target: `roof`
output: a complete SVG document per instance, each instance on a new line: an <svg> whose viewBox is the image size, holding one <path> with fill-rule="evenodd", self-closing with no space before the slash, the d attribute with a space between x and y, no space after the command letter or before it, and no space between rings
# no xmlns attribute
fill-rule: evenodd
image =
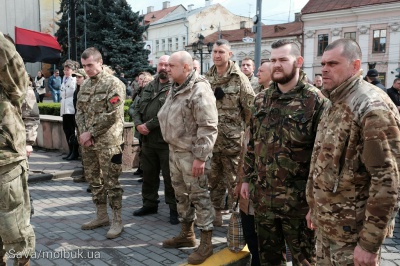
<svg viewBox="0 0 400 266"><path fill-rule="evenodd" d="M399 2L399 0L332 0L309 0L307 4L306 4L301 11L302 14L309 14L313 13L326 12L345 9L365 6L382 4L394 2Z"/></svg>
<svg viewBox="0 0 400 266"><path fill-rule="evenodd" d="M200 12L203 11L203 10L211 7L211 5L209 6L205 6L198 8L190 10L190 11L188 10L185 12L175 14L171 14L167 16L166 16L162 19L158 20L156 23L152 23L152 25L154 25L171 22L172 21L180 20L191 16ZM220 4L215 4L218 5Z"/></svg>
<svg viewBox="0 0 400 266"><path fill-rule="evenodd" d="M160 10L151 12L146 14L144 17L144 21L145 25L147 25L154 22L159 20L163 18L172 12L180 6L182 5L177 5L175 6L174 6Z"/></svg>
<svg viewBox="0 0 400 266"><path fill-rule="evenodd" d="M262 25L262 39L273 38L287 37L292 36L297 36L302 34L302 22L292 22L290 23L279 24L273 25ZM221 31L222 35L222 38L227 40L230 42L242 42L242 39L247 36L255 39L255 33L252 33L250 28L243 28L241 29L229 30L225 30ZM215 32L205 37L204 43L212 42L216 42L219 38L218 37L218 32Z"/></svg>

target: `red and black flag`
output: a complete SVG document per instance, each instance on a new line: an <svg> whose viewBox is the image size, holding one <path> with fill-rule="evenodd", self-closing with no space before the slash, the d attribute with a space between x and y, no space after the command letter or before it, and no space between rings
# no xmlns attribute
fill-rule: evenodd
<svg viewBox="0 0 400 266"><path fill-rule="evenodd" d="M61 55L61 48L55 37L48 34L29 30L21 28L15 27L15 37L16 49L21 56L25 62L42 62L51 64L55 64L59 62Z"/></svg>

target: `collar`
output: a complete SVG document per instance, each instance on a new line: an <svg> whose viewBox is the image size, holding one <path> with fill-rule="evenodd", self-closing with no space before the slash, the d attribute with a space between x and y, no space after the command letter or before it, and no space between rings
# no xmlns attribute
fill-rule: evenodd
<svg viewBox="0 0 400 266"><path fill-rule="evenodd" d="M352 76L341 84L336 88L331 91L326 90L325 88L321 90L321 91L327 98L333 102L337 102L347 94L349 90L349 87L353 87L355 83L359 82L363 79L362 75L363 71L361 68L356 74Z"/></svg>

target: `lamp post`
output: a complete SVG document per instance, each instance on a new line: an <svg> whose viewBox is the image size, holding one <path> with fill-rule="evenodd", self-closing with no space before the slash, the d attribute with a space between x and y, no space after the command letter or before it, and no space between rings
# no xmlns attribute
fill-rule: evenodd
<svg viewBox="0 0 400 266"><path fill-rule="evenodd" d="M212 53L213 43L209 42L207 45L207 48L208 52L203 52L204 42L203 42L205 38L204 36L200 34L198 42L194 42L192 45L192 49L194 54L198 53L200 56L201 76L203 73L203 54L210 54Z"/></svg>

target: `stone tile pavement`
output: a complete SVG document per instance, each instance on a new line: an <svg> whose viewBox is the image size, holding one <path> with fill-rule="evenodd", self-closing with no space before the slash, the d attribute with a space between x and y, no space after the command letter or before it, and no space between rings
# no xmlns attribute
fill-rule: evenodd
<svg viewBox="0 0 400 266"><path fill-rule="evenodd" d="M162 181L160 187L160 201L158 214L141 217L132 216L133 211L141 207L141 183L137 182L138 177L133 175L133 171L124 171L120 179L124 189L123 204L123 213L124 231L120 237L110 240L105 237L108 227L84 231L80 229L81 224L91 219L95 215L95 211L90 194L86 192L87 183L74 183L70 176L81 174L81 165L79 161L65 161L60 158L64 155L56 151L35 150L29 161L31 173L29 180L29 185L35 208L35 215L31 218L36 234L36 256L31 260L31 265L36 266L101 265L115 265L119 266L130 265L180 265L186 262L187 257L193 250L192 248L174 249L163 249L161 243L164 239L177 235L181 226L169 224L169 208L164 202ZM397 222L393 238L386 239L382 249L382 256L381 265L385 266L400 265L400 222L397 216ZM214 251L226 247L226 234L229 215L224 215L224 226L214 230L213 243ZM12 265L12 260L8 259L8 265ZM199 239L199 232L196 228L196 234Z"/></svg>

